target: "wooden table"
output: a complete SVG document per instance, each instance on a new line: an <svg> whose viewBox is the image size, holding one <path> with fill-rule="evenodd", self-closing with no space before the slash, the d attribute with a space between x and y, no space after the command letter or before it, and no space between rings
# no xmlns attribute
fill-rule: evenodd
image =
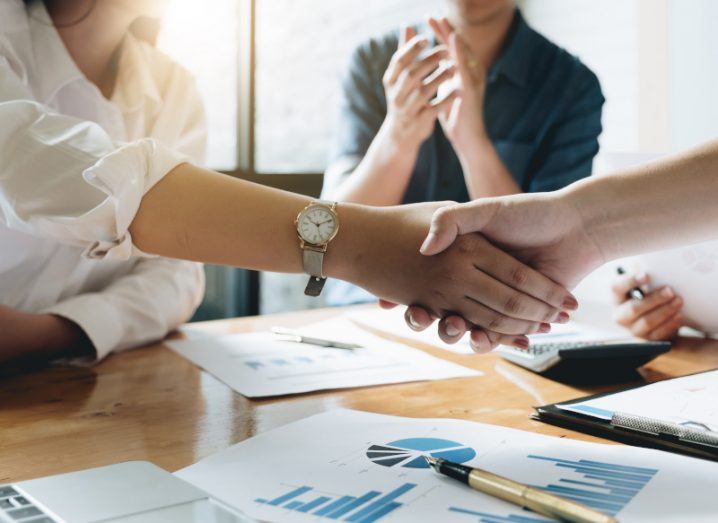
<svg viewBox="0 0 718 523"><path fill-rule="evenodd" d="M148 460L172 472L258 433L330 409L341 407L412 417L451 417L502 425L541 433L592 441L604 440L530 420L531 406L572 399L601 389L574 387L554 382L502 361L497 355L459 355L415 343L413 345L427 352L486 373L480 377L315 393L256 401L245 398L160 344L112 356L94 368L50 368L18 376L4 377L0 383L0 482L14 481L130 460ZM699 339L684 339L670 352L641 369L646 380L653 381L718 367L718 342ZM296 326L342 314L346 309L326 309L275 316L255 317L194 324L218 333L261 330L277 324Z"/></svg>

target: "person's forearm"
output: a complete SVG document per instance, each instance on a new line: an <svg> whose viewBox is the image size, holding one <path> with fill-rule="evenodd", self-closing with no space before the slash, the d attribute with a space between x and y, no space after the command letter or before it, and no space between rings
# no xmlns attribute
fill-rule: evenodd
<svg viewBox="0 0 718 523"><path fill-rule="evenodd" d="M337 201L360 203L367 205L384 206L401 204L415 165L420 144L402 143L392 136L392 132L386 122L379 131L363 159L353 172L330 196Z"/></svg>
<svg viewBox="0 0 718 523"><path fill-rule="evenodd" d="M503 163L490 140L486 137L466 147L458 154L462 167L470 199L475 200L480 198L520 193L521 189Z"/></svg>
<svg viewBox="0 0 718 523"><path fill-rule="evenodd" d="M182 164L169 173L147 193L130 227L134 244L144 252L168 257L261 270L284 272L302 272L302 258L297 235L293 222L298 213L312 200L308 197L270 188L186 164ZM327 275L355 282L356 272L362 268L354 263L368 250L373 234L380 232L379 215L381 210L343 202L339 208L340 228L338 234L328 250L324 266Z"/></svg>
<svg viewBox="0 0 718 523"><path fill-rule="evenodd" d="M714 141L674 157L604 177L590 178L574 184L561 191L582 217L585 230L599 247L607 260L678 245L699 242L718 237L718 141Z"/></svg>

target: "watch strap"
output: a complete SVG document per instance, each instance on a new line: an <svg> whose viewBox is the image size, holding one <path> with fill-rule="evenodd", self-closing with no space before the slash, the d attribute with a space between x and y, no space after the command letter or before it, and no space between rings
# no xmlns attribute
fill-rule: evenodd
<svg viewBox="0 0 718 523"><path fill-rule="evenodd" d="M303 250L303 266L305 273L315 277L324 277L323 270L323 264L324 252L305 247Z"/></svg>
<svg viewBox="0 0 718 523"><path fill-rule="evenodd" d="M305 295L314 297L318 297L320 295L326 281L325 277L310 276L307 285L305 289Z"/></svg>

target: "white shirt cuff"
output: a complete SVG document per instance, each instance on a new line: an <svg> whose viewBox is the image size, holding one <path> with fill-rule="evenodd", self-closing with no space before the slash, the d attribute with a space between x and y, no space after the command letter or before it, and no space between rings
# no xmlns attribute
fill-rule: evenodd
<svg viewBox="0 0 718 523"><path fill-rule="evenodd" d="M86 182L100 190L108 196L103 203L90 211L82 220L89 228L96 222L98 228L95 238L100 238L91 243L83 253L87 258L125 260L135 256L148 256L134 246L128 229L138 210L144 195L170 171L180 164L189 161L187 157L159 144L153 140L145 139L124 146L100 159L97 163L83 172L83 177ZM107 226L109 218L113 224L112 230L108 231Z"/></svg>

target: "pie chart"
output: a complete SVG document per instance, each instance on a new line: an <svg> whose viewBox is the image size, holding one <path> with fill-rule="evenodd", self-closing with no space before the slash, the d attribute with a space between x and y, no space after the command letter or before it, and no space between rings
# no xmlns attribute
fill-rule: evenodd
<svg viewBox="0 0 718 523"><path fill-rule="evenodd" d="M383 445L374 444L367 449L366 455L375 464L387 467L399 466L406 468L428 468L429 466L423 456L427 455L436 458L441 458L458 463L464 463L476 457L476 450L461 443L449 440L436 438L409 438L390 442Z"/></svg>

